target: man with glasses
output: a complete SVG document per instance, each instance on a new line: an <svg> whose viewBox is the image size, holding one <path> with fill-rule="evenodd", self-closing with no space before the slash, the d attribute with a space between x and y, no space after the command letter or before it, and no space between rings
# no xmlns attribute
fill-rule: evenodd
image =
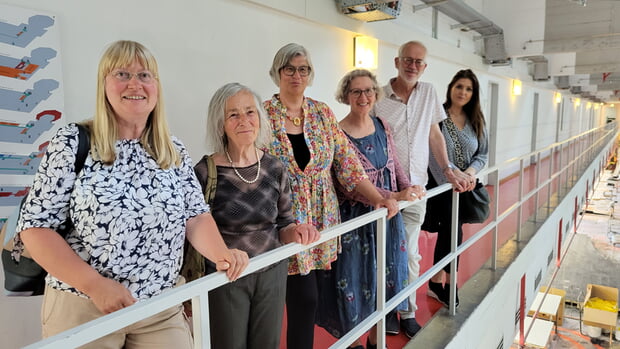
<svg viewBox="0 0 620 349"><path fill-rule="evenodd" d="M430 150L443 168L444 173L457 192L463 190L467 184L466 175L449 162L444 138L438 125L446 116L441 103L433 86L429 83L418 81L427 66L425 61L427 49L420 41L410 41L400 46L398 57L395 58L395 66L398 71L398 76L391 79L384 89L386 98L379 100L374 107L375 114L386 119L391 126L399 160L405 171L409 174L411 185L426 186L428 178L427 171ZM421 257L419 253L418 240L426 209L424 202L404 209L402 213L407 232L407 239L409 282L414 282L419 276ZM391 334L398 334L401 326L410 339L421 329L415 318L416 304L416 296L415 291L409 298L409 310L401 313L400 327L396 312L389 313L386 319L386 333Z"/></svg>

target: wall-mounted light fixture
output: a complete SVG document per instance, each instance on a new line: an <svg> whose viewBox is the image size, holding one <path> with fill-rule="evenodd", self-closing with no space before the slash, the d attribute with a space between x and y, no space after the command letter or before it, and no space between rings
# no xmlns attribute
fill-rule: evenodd
<svg viewBox="0 0 620 349"><path fill-rule="evenodd" d="M574 100L574 104L576 107L580 105L580 98L575 98Z"/></svg>
<svg viewBox="0 0 620 349"><path fill-rule="evenodd" d="M590 109L592 107L592 103L591 102L587 102L586 107L588 109Z"/></svg>
<svg viewBox="0 0 620 349"><path fill-rule="evenodd" d="M522 83L520 80L514 79L512 83L512 93L514 96L518 96L522 94Z"/></svg>
<svg viewBox="0 0 620 349"><path fill-rule="evenodd" d="M613 108L616 106L613 104L611 104L610 107Z"/></svg>
<svg viewBox="0 0 620 349"><path fill-rule="evenodd" d="M561 103L562 99L562 94L560 92L556 92L554 98L555 103L557 104Z"/></svg>
<svg viewBox="0 0 620 349"><path fill-rule="evenodd" d="M600 109L599 108L602 104L603 103L598 104L600 103L595 103L594 105L594 109L596 110Z"/></svg>
<svg viewBox="0 0 620 349"><path fill-rule="evenodd" d="M378 39L366 36L355 36L354 39L354 65L356 68L373 69L377 69L378 65Z"/></svg>

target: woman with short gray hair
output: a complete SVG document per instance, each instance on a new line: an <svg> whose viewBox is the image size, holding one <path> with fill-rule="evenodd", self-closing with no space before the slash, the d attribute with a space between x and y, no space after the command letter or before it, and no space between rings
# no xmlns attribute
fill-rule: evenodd
<svg viewBox="0 0 620 349"><path fill-rule="evenodd" d="M352 150L331 109L324 103L304 96L305 89L312 82L314 71L308 51L300 44L292 43L283 46L276 54L269 74L280 91L264 104L274 135L269 151L281 160L287 170L293 193L293 212L297 222L312 224L320 231L340 223L338 202L333 181L339 181L347 191L355 191L368 199L376 208L387 207L390 217L399 212L396 201L382 197L367 177L362 166ZM338 239L332 239L289 258L287 289L287 348L312 349L314 338L314 329L321 271L331 269L331 263L337 258Z"/></svg>
<svg viewBox="0 0 620 349"><path fill-rule="evenodd" d="M306 244L316 241L320 235L311 224L296 224L291 210L292 204L291 191L286 169L277 158L259 149L270 141L270 129L261 106L259 97L249 88L237 83L229 83L217 90L211 100L208 111L208 142L216 152L210 156L205 155L195 166L195 171L204 192L209 176L209 157L213 160L217 173L217 185L211 205L212 215L227 246L247 252L250 258L291 242ZM282 318L284 310L287 262L281 261L209 292L211 348L279 348ZM207 272L215 272L214 265L207 265Z"/></svg>

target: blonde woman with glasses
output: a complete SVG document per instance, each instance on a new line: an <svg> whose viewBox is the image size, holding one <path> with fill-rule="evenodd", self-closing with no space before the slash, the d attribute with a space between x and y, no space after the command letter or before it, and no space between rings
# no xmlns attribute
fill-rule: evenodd
<svg viewBox="0 0 620 349"><path fill-rule="evenodd" d="M177 138L170 136L164 112L161 86L156 59L143 45L132 41L117 41L109 46L102 56L98 69L97 102L95 116L87 125L90 129L90 152L80 173L76 175L73 169L79 130L74 124L61 128L51 141L42 160L18 223L18 246L26 246L34 258L48 273L42 312L43 337L48 337L157 295L183 281L179 276L183 255L183 247L186 237L198 251L216 264L216 268L226 272L230 280L236 280L248 264L248 256L244 251L226 248L205 202L186 149ZM190 330L180 304L87 344L84 348L193 348ZM76 227L64 239L55 231L68 216Z"/></svg>

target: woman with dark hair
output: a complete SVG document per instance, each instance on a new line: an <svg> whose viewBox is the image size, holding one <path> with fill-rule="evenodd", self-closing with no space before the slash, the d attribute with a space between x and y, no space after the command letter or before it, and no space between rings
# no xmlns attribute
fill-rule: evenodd
<svg viewBox="0 0 620 349"><path fill-rule="evenodd" d="M480 105L478 77L469 69L458 71L448 86L446 100L444 108L448 117L439 125L445 139L449 161L470 177L469 184L464 190L471 191L476 187L476 175L486 164L488 157L488 139L485 128L485 120ZM442 207L442 212L433 213L431 217L440 220L437 241L434 253L434 263L438 262L450 252L451 244L451 190L439 195L436 200L446 203ZM433 276L429 282L428 295L436 299L446 306L449 306L449 284L450 268L448 264L444 269ZM429 182L427 186L429 189L448 182L436 160L431 154L429 165ZM463 234L461 221L458 221L458 245L462 243ZM460 303L456 294L456 307Z"/></svg>

